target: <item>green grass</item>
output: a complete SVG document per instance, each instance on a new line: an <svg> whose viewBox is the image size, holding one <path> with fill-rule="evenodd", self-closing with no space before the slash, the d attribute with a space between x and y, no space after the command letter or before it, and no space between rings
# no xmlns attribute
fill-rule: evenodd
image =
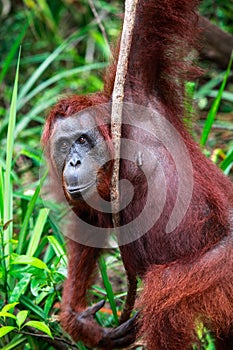
<svg viewBox="0 0 233 350"><path fill-rule="evenodd" d="M229 75L230 75L233 57L233 52L227 69L223 79L222 83L215 100L214 101L208 113L204 126L200 141L200 145L203 146L206 144L207 140L218 111L222 99L222 95L226 85Z"/></svg>

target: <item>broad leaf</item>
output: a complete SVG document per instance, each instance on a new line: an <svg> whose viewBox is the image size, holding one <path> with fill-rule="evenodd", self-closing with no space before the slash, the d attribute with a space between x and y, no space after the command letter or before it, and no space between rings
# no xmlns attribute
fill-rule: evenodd
<svg viewBox="0 0 233 350"><path fill-rule="evenodd" d="M1 327L0 330L0 337L3 337L4 336L13 330L17 328L14 327L12 326L3 326L5 327Z"/></svg>
<svg viewBox="0 0 233 350"><path fill-rule="evenodd" d="M45 333L51 337L52 339L53 337L49 328L44 322L34 321L30 321L28 322L23 326L29 326L41 331Z"/></svg>

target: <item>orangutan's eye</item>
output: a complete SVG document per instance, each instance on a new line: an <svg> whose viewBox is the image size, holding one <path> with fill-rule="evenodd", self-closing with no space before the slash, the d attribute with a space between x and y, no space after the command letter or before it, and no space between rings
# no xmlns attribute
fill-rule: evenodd
<svg viewBox="0 0 233 350"><path fill-rule="evenodd" d="M80 136L78 140L79 143L82 144L86 143L87 139L86 140L85 136Z"/></svg>
<svg viewBox="0 0 233 350"><path fill-rule="evenodd" d="M62 141L60 145L60 147L62 151L66 151L67 150L69 146L67 142L66 141Z"/></svg>

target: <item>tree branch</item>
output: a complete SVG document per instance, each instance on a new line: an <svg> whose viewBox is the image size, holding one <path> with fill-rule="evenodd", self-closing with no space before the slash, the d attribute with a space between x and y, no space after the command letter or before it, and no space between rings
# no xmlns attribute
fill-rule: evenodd
<svg viewBox="0 0 233 350"><path fill-rule="evenodd" d="M121 135L122 115L124 96L124 89L126 78L128 66L128 62L131 45L136 13L136 9L138 0L126 0L125 5L125 14L122 32L119 55L118 59L117 68L113 92L112 99L111 127L112 138L115 152L114 164L113 169L111 188L111 198L113 218L113 224L115 228L119 226L120 222L119 215L119 188L118 184L119 180L120 152Z"/></svg>
<svg viewBox="0 0 233 350"><path fill-rule="evenodd" d="M202 58L215 62L220 68L226 69L230 60L232 49L233 51L233 35L229 34L230 33L225 32L211 22L203 16L199 15L199 26L201 29L201 40L202 42L199 48L199 52Z"/></svg>
<svg viewBox="0 0 233 350"><path fill-rule="evenodd" d="M39 338L43 339L45 342L51 345L56 349L61 350L67 350L71 348L74 349L78 349L77 345L75 343L71 342L68 341L62 338L56 337L52 338L45 334L43 334L39 332L37 332L30 327L31 332L23 331L22 330L18 331L17 330L14 332L28 336Z"/></svg>

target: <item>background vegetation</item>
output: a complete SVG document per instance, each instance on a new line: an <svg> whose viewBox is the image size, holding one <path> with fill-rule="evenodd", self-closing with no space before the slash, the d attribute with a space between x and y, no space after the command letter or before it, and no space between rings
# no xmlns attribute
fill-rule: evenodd
<svg viewBox="0 0 233 350"><path fill-rule="evenodd" d="M70 93L84 93L100 90L103 85L101 75L109 57L109 47L90 8L87 0L76 1L72 0L3 0L0 4L1 21L0 32L0 348L4 350L17 349L27 350L78 349L87 349L80 343L75 345L66 333L62 331L57 320L61 296L62 284L67 274L67 262L64 239L58 225L63 210L54 204L46 203L47 208L39 194L44 180L42 149L40 145L41 133L48 108L56 102L59 96ZM204 152L230 176L232 172L233 156L233 87L229 69L227 74L208 62L202 62L206 72L204 77L194 85L187 83L187 93L193 95L199 112L193 128L193 137L202 144ZM98 322L105 326L113 326L117 324L117 317L122 307L126 288L123 271L118 251L114 251L99 261L101 277L98 284L92 287L92 298L96 301L107 297L111 305L98 313ZM95 5L104 26L109 42L114 44L119 33L120 21L118 14L123 12L122 2L118 1L96 0ZM201 7L201 12L226 31L233 33L233 10L231 0L204 0ZM203 349L214 349L214 343L208 332L198 331L203 339ZM143 349L143 344L138 343L136 349ZM17 66L21 46L20 65ZM109 285L109 278L113 286Z"/></svg>

